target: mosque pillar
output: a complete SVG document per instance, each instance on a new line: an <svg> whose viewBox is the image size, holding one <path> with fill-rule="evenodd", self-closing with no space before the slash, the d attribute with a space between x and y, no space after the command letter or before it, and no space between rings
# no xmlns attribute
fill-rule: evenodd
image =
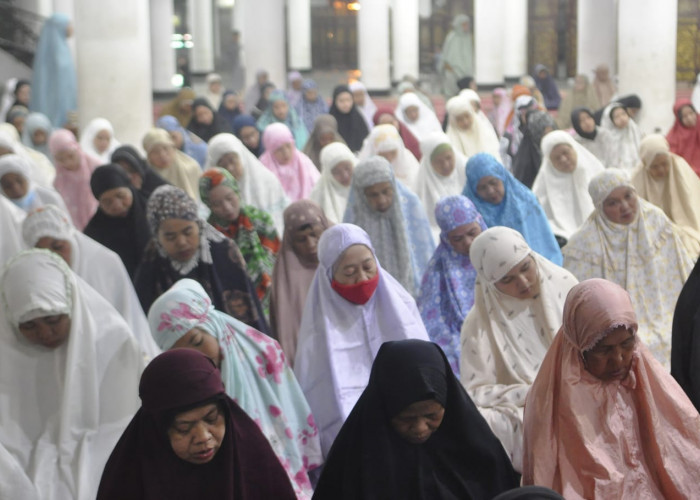
<svg viewBox="0 0 700 500"><path fill-rule="evenodd" d="M475 61L475 79L477 83L486 85L501 84L504 80L503 51L504 33L501 26L502 25L504 5L502 0L474 0L474 19L472 23L474 33Z"/></svg>
<svg viewBox="0 0 700 500"><path fill-rule="evenodd" d="M92 0L74 0L75 36L77 51L76 65L78 90L78 116L81 129L93 118L103 117L109 120L114 127L116 137L123 143L140 145L142 137L152 124L153 108L151 82L151 50L145 50L150 44L149 4L140 0L121 0L117 2L100 2Z"/></svg>
<svg viewBox="0 0 700 500"><path fill-rule="evenodd" d="M151 69L153 92L165 92L173 90L172 79L176 72L176 58L175 51L172 46L173 24L173 0L150 0L150 29Z"/></svg>
<svg viewBox="0 0 700 500"><path fill-rule="evenodd" d="M392 31L392 77L393 81L398 81L407 75L419 78L419 0L393 0L391 21Z"/></svg>
<svg viewBox="0 0 700 500"><path fill-rule="evenodd" d="M361 79L369 91L388 91L391 87L389 68L390 55L389 44L389 9L388 0L373 0L366 2L362 2L357 18L358 28L357 32L359 68L361 72Z"/></svg>
<svg viewBox="0 0 700 500"><path fill-rule="evenodd" d="M287 15L287 32L288 64L290 69L299 70L310 70L312 66L311 59L311 15L310 0L288 0Z"/></svg>
<svg viewBox="0 0 700 500"><path fill-rule="evenodd" d="M286 83L285 60L285 29L284 10L281 6L279 0L237 0L236 3L240 2L245 4L242 8L243 29L241 31L242 52L246 70L246 87L250 86L255 80L258 69L265 69L269 74L269 80L279 88L284 88Z"/></svg>
<svg viewBox="0 0 700 500"><path fill-rule="evenodd" d="M214 34L213 19L212 0L188 0L187 5L188 26L189 32L192 36L193 47L190 51L190 69L193 74L205 74L214 71L214 47L213 38Z"/></svg>
<svg viewBox="0 0 700 500"><path fill-rule="evenodd" d="M504 9L502 12L503 18L499 24L495 25L494 29L499 30L499 26L502 31L503 41L502 51L503 65L503 76L508 79L516 79L528 73L527 63L528 33L528 0L503 0L503 5Z"/></svg>
<svg viewBox="0 0 700 500"><path fill-rule="evenodd" d="M577 73L587 75L591 80L595 77L594 70L599 64L608 64L612 76L616 74L617 46L617 15L615 2L608 0L587 0L577 2Z"/></svg>
<svg viewBox="0 0 700 500"><path fill-rule="evenodd" d="M662 2L655 0L618 0L618 91L620 95L635 93L642 99L642 108L638 122L643 133L651 133L658 128L662 133L666 133L674 121L672 109L676 93L676 68L677 0L669 0Z"/></svg>
<svg viewBox="0 0 700 500"><path fill-rule="evenodd" d="M432 1L430 0L419 0L419 16L422 18L429 18L432 14Z"/></svg>

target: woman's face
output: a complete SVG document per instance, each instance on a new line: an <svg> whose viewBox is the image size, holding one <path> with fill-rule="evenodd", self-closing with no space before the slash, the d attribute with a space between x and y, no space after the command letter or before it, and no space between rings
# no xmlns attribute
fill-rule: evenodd
<svg viewBox="0 0 700 500"><path fill-rule="evenodd" d="M565 173L571 173L577 168L577 153L571 145L564 143L555 146L550 153L550 160L554 168L560 172Z"/></svg>
<svg viewBox="0 0 700 500"><path fill-rule="evenodd" d="M418 120L419 118L420 113L420 109L416 106L409 106L404 109L404 114L407 120L411 123L412 123Z"/></svg>
<svg viewBox="0 0 700 500"><path fill-rule="evenodd" d="M10 172L0 177L0 186L7 197L14 200L23 198L27 194L29 185L28 181L25 176L14 172Z"/></svg>
<svg viewBox="0 0 700 500"><path fill-rule="evenodd" d="M440 176L447 177L454 171L456 158L452 149L440 153L431 157L431 165L434 171Z"/></svg>
<svg viewBox="0 0 700 500"><path fill-rule="evenodd" d="M242 163L238 154L234 152L230 152L225 154L221 157L217 163L217 167L218 166L225 169L231 173L236 179L240 181L243 176L243 168Z"/></svg>
<svg viewBox="0 0 700 500"><path fill-rule="evenodd" d="M380 115L377 122L377 125L390 124L394 126L398 131L399 127L399 123L397 119L392 115L387 113L383 113L385 114Z"/></svg>
<svg viewBox="0 0 700 500"><path fill-rule="evenodd" d="M376 260L371 250L366 246L362 244L355 244L346 249L335 263L333 276L334 280L343 285L350 285L366 281L375 277L378 271Z"/></svg>
<svg viewBox="0 0 700 500"><path fill-rule="evenodd" d="M228 224L237 221L240 214L240 202L239 198L231 187L224 185L220 185L213 188L209 191L209 206L213 214L221 220Z"/></svg>
<svg viewBox="0 0 700 500"><path fill-rule="evenodd" d="M476 188L476 192L479 197L485 201L495 205L497 205L501 203L505 195L505 188L503 182L499 178L492 176L484 176L479 181Z"/></svg>
<svg viewBox="0 0 700 500"><path fill-rule="evenodd" d="M615 126L620 129L624 129L628 125L630 117L626 110L621 107L617 107L612 111L611 118Z"/></svg>
<svg viewBox="0 0 700 500"><path fill-rule="evenodd" d="M276 119L280 121L285 121L287 118L289 107L287 103L283 100L276 100L272 105L272 112Z"/></svg>
<svg viewBox="0 0 700 500"><path fill-rule="evenodd" d="M334 179L343 186L349 187L351 183L353 170L353 164L349 161L341 161L332 168L331 173Z"/></svg>
<svg viewBox="0 0 700 500"><path fill-rule="evenodd" d="M454 117L455 124L459 130L468 131L472 127L473 121L473 116L469 113L461 113Z"/></svg>
<svg viewBox="0 0 700 500"><path fill-rule="evenodd" d="M455 252L468 257L471 245L474 239L482 232L481 227L478 222L472 222L467 224L461 225L447 233L447 240Z"/></svg>
<svg viewBox="0 0 700 500"><path fill-rule="evenodd" d="M149 163L154 167L161 170L169 167L174 162L174 147L167 144L157 144L151 148L147 155Z"/></svg>
<svg viewBox="0 0 700 500"><path fill-rule="evenodd" d="M206 464L212 460L222 445L226 430L226 424L223 410L217 403L211 403L176 415L167 432L173 451L178 458L195 465Z"/></svg>
<svg viewBox="0 0 700 500"><path fill-rule="evenodd" d="M214 117L212 110L208 107L203 105L195 107L195 118L197 122L203 125L211 125L213 121Z"/></svg>
<svg viewBox="0 0 700 500"><path fill-rule="evenodd" d="M17 115L16 117L11 120L11 123L15 128L20 136L22 134L26 120L26 116L22 115Z"/></svg>
<svg viewBox="0 0 700 500"><path fill-rule="evenodd" d="M294 151L294 147L292 143L287 143L277 148L273 153L273 155L277 163L281 165L285 165L289 164L292 160Z"/></svg>
<svg viewBox="0 0 700 500"><path fill-rule="evenodd" d="M317 100L318 96L318 90L315 88L311 88L304 91L304 97L306 101L310 102L314 102Z"/></svg>
<svg viewBox="0 0 700 500"><path fill-rule="evenodd" d="M75 149L65 149L58 152L55 156L55 161L60 165L67 170L74 171L80 169L80 157L79 152Z"/></svg>
<svg viewBox="0 0 700 500"><path fill-rule="evenodd" d="M697 124L697 114L694 109L690 106L684 106L681 110L681 122L684 127L691 128L695 128Z"/></svg>
<svg viewBox="0 0 700 500"><path fill-rule="evenodd" d="M649 166L649 172L652 178L656 180L660 180L664 179L668 177L671 165L671 159L670 154L666 153L658 153L654 158Z"/></svg>
<svg viewBox="0 0 700 500"><path fill-rule="evenodd" d="M401 411L391 419L391 424L394 430L406 441L412 444L420 444L425 443L440 426L443 420L445 412L445 408L435 400L431 399L412 403Z"/></svg>
<svg viewBox="0 0 700 500"><path fill-rule="evenodd" d="M40 146L46 144L47 138L47 132L43 129L35 129L33 133L32 134L32 141L33 145L38 146Z"/></svg>
<svg viewBox="0 0 700 500"><path fill-rule="evenodd" d="M59 314L40 317L19 324L19 331L29 342L36 345L40 345L49 349L54 349L65 343L69 336L71 323L70 317L66 314Z"/></svg>
<svg viewBox="0 0 700 500"><path fill-rule="evenodd" d="M327 145L330 144L335 141L335 133L332 131L327 131L320 134L318 140L321 149Z"/></svg>
<svg viewBox="0 0 700 500"><path fill-rule="evenodd" d="M69 266L71 266L72 254L72 248L70 243L68 240L58 239L48 236L44 236L37 241L35 248L50 250L61 257Z"/></svg>
<svg viewBox="0 0 700 500"><path fill-rule="evenodd" d="M363 90L356 90L352 92L352 96L355 104L359 107L360 107L364 106L365 102L365 94Z"/></svg>
<svg viewBox="0 0 700 500"><path fill-rule="evenodd" d="M622 380L629 374L636 345L636 337L632 331L623 326L619 326L613 330L596 344L593 348L583 353L584 365L587 371L599 379L606 382L616 380Z"/></svg>
<svg viewBox="0 0 700 500"><path fill-rule="evenodd" d="M256 127L252 126L245 126L240 129L239 135L240 140L250 149L257 149L259 145L260 137L260 132Z"/></svg>
<svg viewBox="0 0 700 500"><path fill-rule="evenodd" d="M494 93L493 95L492 93L492 99L493 105L496 109L501 104L502 100L502 96L499 94Z"/></svg>
<svg viewBox="0 0 700 500"><path fill-rule="evenodd" d="M393 205L394 193L393 184L389 181L384 181L364 188L364 193L368 204L373 211L384 213Z"/></svg>
<svg viewBox="0 0 700 500"><path fill-rule="evenodd" d="M222 357L220 347L217 339L212 335L202 329L195 327L190 330L176 341L170 349L183 348L188 348L196 350L202 353L213 361L217 367L220 367Z"/></svg>
<svg viewBox="0 0 700 500"><path fill-rule="evenodd" d="M111 140L111 133L107 130L100 130L95 136L93 140L93 145L96 151L101 154L105 152L109 147Z"/></svg>
<svg viewBox="0 0 700 500"><path fill-rule="evenodd" d="M579 124L582 131L586 133L594 133L596 126L594 118L586 112L581 112L579 115Z"/></svg>
<svg viewBox="0 0 700 500"><path fill-rule="evenodd" d="M621 186L613 190L603 202L603 211L606 218L614 223L627 225L632 223L636 218L638 207L638 198L635 190L628 186Z"/></svg>
<svg viewBox="0 0 700 500"><path fill-rule="evenodd" d="M393 150L383 151L377 152L377 155L384 157L388 162L393 164L393 162L397 159L398 155L398 149L391 149Z"/></svg>
<svg viewBox="0 0 700 500"><path fill-rule="evenodd" d="M307 224L293 230L291 237L292 249L299 259L303 262L314 264L318 262L317 249L319 239L324 230L323 224L318 223Z"/></svg>
<svg viewBox="0 0 700 500"><path fill-rule="evenodd" d="M171 130L173 131L168 131L168 133L172 140L175 148L179 150L181 150L183 146L184 142L184 138L182 132L181 132L177 130Z"/></svg>
<svg viewBox="0 0 700 500"><path fill-rule="evenodd" d="M159 243L170 259L181 262L187 262L195 255L199 247L200 241L200 231L198 222L172 218L174 219L166 219L161 222L157 235Z"/></svg>
<svg viewBox="0 0 700 500"><path fill-rule="evenodd" d="M125 172L128 176L133 187L138 190L142 187L143 183L143 179L140 173L135 170L127 161L123 160L116 160L115 163L121 167Z"/></svg>
<svg viewBox="0 0 700 500"><path fill-rule="evenodd" d="M536 298L540 292L540 284L536 262L532 256L528 255L511 269L505 276L495 283L495 287L501 292L509 296L520 299L527 299Z"/></svg>
<svg viewBox="0 0 700 500"><path fill-rule="evenodd" d="M119 187L110 189L101 194L98 201L100 209L108 216L118 218L126 217L133 203L133 196L131 190L126 187Z"/></svg>
<svg viewBox="0 0 700 500"><path fill-rule="evenodd" d="M353 106L353 94L346 92L342 92L336 96L335 103L337 108L341 113L345 114L349 113Z"/></svg>
<svg viewBox="0 0 700 500"><path fill-rule="evenodd" d="M239 104L238 101L238 97L234 94L228 94L224 99L223 104L224 102L224 107L228 110L233 111L237 108Z"/></svg>
<svg viewBox="0 0 700 500"><path fill-rule="evenodd" d="M31 87L27 84L22 84L15 92L15 96L17 101L21 104L26 106L29 104L31 96Z"/></svg>

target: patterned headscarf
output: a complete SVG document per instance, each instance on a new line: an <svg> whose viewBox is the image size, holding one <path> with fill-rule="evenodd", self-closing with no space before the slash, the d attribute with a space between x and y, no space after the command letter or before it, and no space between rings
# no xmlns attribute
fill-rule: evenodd
<svg viewBox="0 0 700 500"><path fill-rule="evenodd" d="M459 331L474 302L474 286L476 278L476 272L468 255L457 253L448 241L447 234L458 227L475 222L479 224L482 232L488 228L472 202L461 194L440 199L435 206L435 218L440 229L440 242L428 265L422 281L417 303L430 339L442 347L455 374L459 377L460 341Z"/></svg>
<svg viewBox="0 0 700 500"><path fill-rule="evenodd" d="M198 214L197 203L178 187L170 185L162 185L154 191L148 201L147 208L147 220L161 256L169 259L172 266L182 274L185 275L198 265L200 260L207 264L213 264L209 245L209 241L223 241L224 236L200 218ZM162 222L168 219L180 219L197 223L200 231L200 247L193 257L188 262L182 262L169 258L159 241L158 231Z"/></svg>

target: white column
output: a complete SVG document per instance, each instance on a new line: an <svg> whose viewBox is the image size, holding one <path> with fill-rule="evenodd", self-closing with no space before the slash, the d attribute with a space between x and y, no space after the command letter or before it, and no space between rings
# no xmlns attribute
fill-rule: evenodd
<svg viewBox="0 0 700 500"><path fill-rule="evenodd" d="M193 39L193 47L190 52L190 70L194 73L208 73L214 71L213 21L212 0L188 0L187 7L188 21L189 29Z"/></svg>
<svg viewBox="0 0 700 500"><path fill-rule="evenodd" d="M661 2L654 0L619 0L618 23L618 94L637 93L642 101L639 125L643 132L649 133L658 128L665 134L674 121L672 109L675 100L676 88L676 47L677 25L677 0L668 0Z"/></svg>
<svg viewBox="0 0 700 500"><path fill-rule="evenodd" d="M288 0L287 11L287 34L288 64L290 69L301 70L310 70L312 66L311 59L311 13L310 0Z"/></svg>
<svg viewBox="0 0 700 500"><path fill-rule="evenodd" d="M122 143L140 145L143 135L151 125L153 109L151 83L151 68L148 3L141 0L126 0L103 2L91 0L75 0L75 36L77 48L78 106L79 122L82 129L94 117L104 117L113 124L116 136Z"/></svg>
<svg viewBox="0 0 700 500"><path fill-rule="evenodd" d="M608 0L585 0L577 3L577 73L586 75L592 80L594 76L594 69L600 64L606 63L610 67L611 76L616 74L617 46L617 15L615 2ZM639 15L643 11L639 10L635 18Z"/></svg>
<svg viewBox="0 0 700 500"><path fill-rule="evenodd" d="M475 59L475 79L478 84L499 84L504 81L503 52L503 36L502 27L504 4L503 0L476 0L474 4L474 19L472 24L474 33Z"/></svg>
<svg viewBox="0 0 700 500"><path fill-rule="evenodd" d="M285 65L285 33L284 10L279 0L236 0L246 5L242 6L243 16L241 35L246 72L246 87L252 84L255 80L255 75L258 69L268 70L270 81L282 89L286 85Z"/></svg>
<svg viewBox="0 0 700 500"><path fill-rule="evenodd" d="M176 71L176 56L171 44L173 32L173 0L150 0L150 44L152 65L151 70L153 91L168 91L173 89L172 78Z"/></svg>
<svg viewBox="0 0 700 500"><path fill-rule="evenodd" d="M422 18L427 18L431 16L432 14L432 4L431 0L419 0L419 16Z"/></svg>
<svg viewBox="0 0 700 500"><path fill-rule="evenodd" d="M358 48L358 58L362 81L369 90L376 90L385 91L391 88L389 69L390 52L389 47L389 13L387 0L372 0L361 3L361 8L357 17L358 28L357 32Z"/></svg>
<svg viewBox="0 0 700 500"><path fill-rule="evenodd" d="M392 79L397 82L407 75L419 78L419 0L393 0L391 21L392 29Z"/></svg>
<svg viewBox="0 0 700 500"><path fill-rule="evenodd" d="M504 17L501 26L503 37L503 73L506 78L518 78L527 73L528 21L528 0L505 0L503 15ZM579 2L579 9L582 2Z"/></svg>

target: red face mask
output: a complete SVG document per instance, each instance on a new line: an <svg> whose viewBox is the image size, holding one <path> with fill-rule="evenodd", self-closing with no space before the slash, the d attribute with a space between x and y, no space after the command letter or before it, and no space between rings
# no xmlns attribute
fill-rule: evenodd
<svg viewBox="0 0 700 500"><path fill-rule="evenodd" d="M371 279L353 284L346 285L338 282L334 279L332 279L331 284L332 288L342 297L348 301L358 305L364 305L372 296L378 286L379 276L379 272L377 272L375 276Z"/></svg>

